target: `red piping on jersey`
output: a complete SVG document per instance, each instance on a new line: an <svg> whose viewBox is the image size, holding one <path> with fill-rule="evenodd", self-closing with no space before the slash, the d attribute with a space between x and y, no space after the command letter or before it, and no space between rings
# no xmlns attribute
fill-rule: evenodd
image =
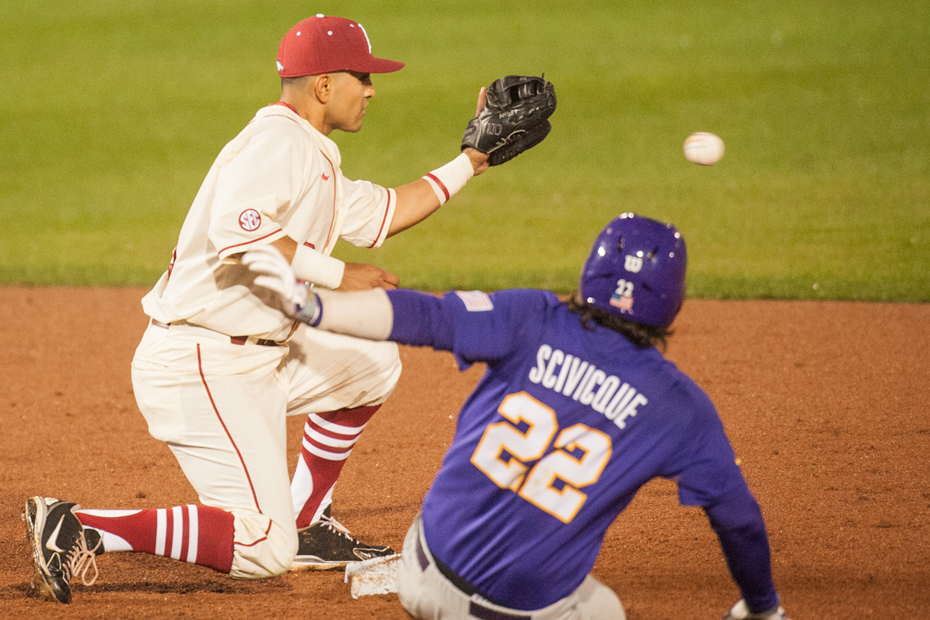
<svg viewBox="0 0 930 620"><path fill-rule="evenodd" d="M387 203L385 209L383 220L375 239L376 240L368 247L373 249L378 242L387 222L387 217L390 210L391 194L390 190L386 190L387 192Z"/></svg>
<svg viewBox="0 0 930 620"><path fill-rule="evenodd" d="M328 246L329 242L334 232L336 216L336 206L337 202L336 187L335 181L334 180L333 199L333 214L330 227L324 248ZM299 112L291 105L282 101L280 101L270 105L279 105L289 109L299 116L300 116ZM335 178L335 166L326 154L321 149L320 152L330 165L332 172L333 178ZM238 246L230 246L234 248Z"/></svg>
<svg viewBox="0 0 930 620"><path fill-rule="evenodd" d="M324 248L328 247L331 238L334 231L336 216L337 194L337 185L335 181L335 166L326 154L321 149L320 152L330 165L334 179L333 195L332 216L331 224L330 228Z"/></svg>
<svg viewBox="0 0 930 620"><path fill-rule="evenodd" d="M280 101L271 105L278 105L286 107L292 111L299 116L299 113L292 105L282 101Z"/></svg>
<svg viewBox="0 0 930 620"><path fill-rule="evenodd" d="M262 513L257 497L257 495L246 465L243 459L240 451L234 440L229 432L215 403L205 377L202 366L202 361L200 343L196 345L197 351L198 369L202 382L214 411L229 440L236 452L248 481L258 513Z"/></svg>
<svg viewBox="0 0 930 620"><path fill-rule="evenodd" d="M300 123L292 117L287 115L280 114L269 113L265 115L265 118L273 116L278 117L285 118L298 124ZM292 111L299 116L299 114L293 106L283 102L278 102L274 104L269 104L268 107L272 107L276 105L280 105L288 108ZM246 126L250 125L257 119L253 118Z"/></svg>
<svg viewBox="0 0 930 620"><path fill-rule="evenodd" d="M217 253L220 257L225 252L234 248L238 247L252 244L267 238L275 235L284 231L280 228L275 231L256 239L251 240L241 243L232 245L222 249Z"/></svg>
<svg viewBox="0 0 930 620"><path fill-rule="evenodd" d="M172 254L168 269L168 278L170 278L177 259L177 244L172 251Z"/></svg>
<svg viewBox="0 0 930 620"><path fill-rule="evenodd" d="M441 180L432 173L428 173L426 176L437 184L444 194L445 196L445 201L449 200L451 196L448 189Z"/></svg>

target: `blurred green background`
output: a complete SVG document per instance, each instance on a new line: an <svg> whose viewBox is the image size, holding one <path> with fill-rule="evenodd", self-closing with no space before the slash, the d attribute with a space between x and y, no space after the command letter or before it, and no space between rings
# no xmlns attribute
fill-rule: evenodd
<svg viewBox="0 0 930 620"><path fill-rule="evenodd" d="M474 180L436 215L375 251L339 246L336 255L347 260L373 262L400 275L403 285L431 290L523 286L572 290L591 242L606 221L626 210L677 223L689 243L691 296L721 298L752 297L930 301L930 13L924 1L707 1L678 2L583 0L568 4L520 0L365 3L262 1L101 0L25 2L6 0L0 11L0 283L152 285L166 267L188 207L218 151L265 105L278 100L279 84L274 64L279 39L295 22L316 12L348 16L366 26L375 54L408 63L402 72L374 77L377 91L360 134L332 134L342 149L345 174L391 187L414 179L454 157L480 87L505 74L543 74L555 84L559 102L549 139L531 152ZM726 141L726 157L713 168L694 166L683 159L682 142L693 131L712 131Z"/></svg>

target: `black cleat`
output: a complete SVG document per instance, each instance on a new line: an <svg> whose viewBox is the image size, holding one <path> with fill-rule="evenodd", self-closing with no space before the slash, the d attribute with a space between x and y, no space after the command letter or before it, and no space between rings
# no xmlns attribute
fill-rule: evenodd
<svg viewBox="0 0 930 620"><path fill-rule="evenodd" d="M84 585L92 585L97 577L95 553L101 546L101 538L96 531L88 530L86 538L84 528L72 511L80 507L73 503L63 502L53 498L34 497L27 499L23 513L33 553L35 571L34 586L41 598L67 604L71 602L72 594L69 581L78 575ZM87 573L92 567L94 574L88 581ZM88 537L95 547L88 549Z"/></svg>
<svg viewBox="0 0 930 620"><path fill-rule="evenodd" d="M291 566L290 571L311 570L329 570L345 568L349 564L379 557L389 556L395 553L390 547L365 544L352 536L346 528L331 516L328 506L320 520L298 531L299 544L297 554Z"/></svg>

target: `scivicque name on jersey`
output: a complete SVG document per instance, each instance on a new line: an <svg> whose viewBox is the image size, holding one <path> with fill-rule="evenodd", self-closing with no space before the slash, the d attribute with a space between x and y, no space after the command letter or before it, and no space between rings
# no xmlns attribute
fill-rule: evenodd
<svg viewBox="0 0 930 620"><path fill-rule="evenodd" d="M613 375L608 375L593 364L543 343L538 350L536 357L537 365L530 370L528 377L530 381L543 387L552 390L590 407L610 420L620 429L624 429L628 418L636 415L639 407L648 404L649 400L636 389Z"/></svg>

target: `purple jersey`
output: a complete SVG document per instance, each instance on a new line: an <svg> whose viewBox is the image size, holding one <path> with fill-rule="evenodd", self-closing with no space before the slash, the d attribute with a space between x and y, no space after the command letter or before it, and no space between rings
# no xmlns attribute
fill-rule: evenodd
<svg viewBox="0 0 930 620"><path fill-rule="evenodd" d="M487 362L487 372L460 411L453 442L422 505L425 538L433 555L494 602L525 611L545 607L571 593L592 570L606 530L644 484L659 476L677 481L681 503L711 509L715 506L736 506L714 524L719 533L732 525L745 534L748 523L756 533L762 518L744 480L713 404L701 389L654 348L640 349L615 331L591 324L589 329L552 293L533 290L511 290L490 294L453 292L440 299L407 291L389 291L396 315L391 340L453 351L462 368L476 362ZM768 546L765 538L764 568L754 584L751 576L739 584L758 589L757 602L777 601L768 566ZM728 559L754 543L720 534ZM735 577L748 568L730 565Z"/></svg>

